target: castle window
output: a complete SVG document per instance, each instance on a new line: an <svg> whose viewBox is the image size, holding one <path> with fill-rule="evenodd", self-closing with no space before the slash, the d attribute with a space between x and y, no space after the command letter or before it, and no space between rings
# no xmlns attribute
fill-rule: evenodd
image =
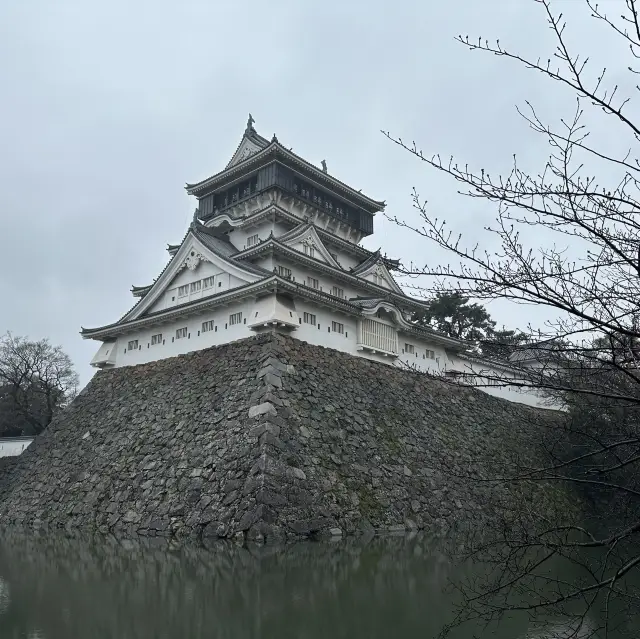
<svg viewBox="0 0 640 639"><path fill-rule="evenodd" d="M304 312L303 317L304 323L309 324L315 325L316 323L316 315L310 313Z"/></svg>
<svg viewBox="0 0 640 639"><path fill-rule="evenodd" d="M211 288L214 286L214 282L215 276L209 276L211 277L204 278L202 281L202 288L204 289Z"/></svg>
<svg viewBox="0 0 640 639"><path fill-rule="evenodd" d="M163 343L162 342L162 334L156 334L151 336L151 345L155 345Z"/></svg>
<svg viewBox="0 0 640 639"><path fill-rule="evenodd" d="M311 277L307 277L307 286L314 289L319 289L319 283L318 279Z"/></svg>
<svg viewBox="0 0 640 639"><path fill-rule="evenodd" d="M415 352L415 347L413 344L405 343L405 352L408 354L414 354Z"/></svg>
<svg viewBox="0 0 640 639"><path fill-rule="evenodd" d="M259 237L258 233L248 237L246 243L246 247L249 248L259 243Z"/></svg>
<svg viewBox="0 0 640 639"><path fill-rule="evenodd" d="M435 358L435 352L432 350L427 349L426 352L426 358L434 360Z"/></svg>
<svg viewBox="0 0 640 639"><path fill-rule="evenodd" d="M344 332L344 326L343 324L338 322L332 321L332 331L338 333L343 334Z"/></svg>
<svg viewBox="0 0 640 639"><path fill-rule="evenodd" d="M176 339L179 339L187 337L187 327L182 327L184 328L177 329L176 332Z"/></svg>
<svg viewBox="0 0 640 639"><path fill-rule="evenodd" d="M277 274L283 277L287 278L291 278L291 269L278 265L275 270Z"/></svg>
<svg viewBox="0 0 640 639"><path fill-rule="evenodd" d="M334 286L332 288L332 295L336 297L338 297L344 299L345 295L344 294L344 289Z"/></svg>
<svg viewBox="0 0 640 639"><path fill-rule="evenodd" d="M384 284L384 280L383 276L377 273L373 273L373 281L376 285L381 286L385 285Z"/></svg>
<svg viewBox="0 0 640 639"><path fill-rule="evenodd" d="M189 291L189 285L186 285L178 287L178 297L184 297L188 295Z"/></svg>
<svg viewBox="0 0 640 639"><path fill-rule="evenodd" d="M212 331L214 330L214 322L213 320L209 320L202 323L202 333Z"/></svg>
<svg viewBox="0 0 640 639"><path fill-rule="evenodd" d="M133 350L137 350L138 348L139 343L138 340L132 340L128 342L127 350L128 349L129 351Z"/></svg>
<svg viewBox="0 0 640 639"><path fill-rule="evenodd" d="M199 281L193 282L190 285L190 292L192 293L199 292L201 289L202 284L201 280L197 280Z"/></svg>
<svg viewBox="0 0 640 639"><path fill-rule="evenodd" d="M242 322L242 312L238 312L238 313L231 314L229 317L229 324L230 326L243 323Z"/></svg>
<svg viewBox="0 0 640 639"><path fill-rule="evenodd" d="M316 248L311 245L305 243L304 245L303 243L303 249L305 254L313 258L315 257L315 249Z"/></svg>

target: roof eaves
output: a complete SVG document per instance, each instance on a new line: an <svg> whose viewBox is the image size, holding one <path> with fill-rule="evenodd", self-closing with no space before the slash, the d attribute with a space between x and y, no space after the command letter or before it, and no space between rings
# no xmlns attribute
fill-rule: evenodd
<svg viewBox="0 0 640 639"><path fill-rule="evenodd" d="M279 155L286 158L307 171L320 181L327 183L340 190L347 196L365 203L376 211L383 211L386 205L386 201L377 201L372 199L319 169L301 157L285 148L278 141L272 141L262 150L250 156L244 161L229 167L197 183L187 183L185 187L189 195L197 195L205 189L217 183L223 178L230 178L237 173L241 172L254 165L259 163L270 155Z"/></svg>
<svg viewBox="0 0 640 639"><path fill-rule="evenodd" d="M235 258L239 260L244 260L259 254L267 250L278 250L292 258L299 260L308 265L317 267L341 278L353 283L354 280L362 287L375 292L381 293L387 297L390 296L394 299L399 300L406 305L422 310L426 307L426 303L396 292L377 285L359 277L350 272L342 270L308 256L287 246L281 244L276 238L271 237L255 246L238 253Z"/></svg>
<svg viewBox="0 0 640 639"><path fill-rule="evenodd" d="M168 320L185 312L207 307L221 301L247 294L253 294L256 289L262 288L280 278L270 273L270 276L249 284L216 294L203 299L183 303L167 309L163 309L126 322L118 321L108 325L91 329L82 328L80 333L84 339L100 339L110 336L108 331L117 332L122 332L133 326L143 326L150 323L157 323L159 318Z"/></svg>

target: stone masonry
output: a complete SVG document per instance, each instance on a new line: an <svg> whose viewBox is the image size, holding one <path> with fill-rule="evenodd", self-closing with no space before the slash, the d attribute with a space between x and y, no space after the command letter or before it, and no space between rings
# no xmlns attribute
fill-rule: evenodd
<svg viewBox="0 0 640 639"><path fill-rule="evenodd" d="M497 399L477 390L453 385L419 373L402 370L276 334L269 333L225 345L143 365L99 372L74 402L31 446L0 473L0 524L108 531L120 534L206 538L228 537L265 540L421 529L440 530L456 525L481 527L526 500L530 511L557 507L563 498L522 483L509 484L486 481L506 471L517 458L534 456L540 429L552 427L557 414Z"/></svg>

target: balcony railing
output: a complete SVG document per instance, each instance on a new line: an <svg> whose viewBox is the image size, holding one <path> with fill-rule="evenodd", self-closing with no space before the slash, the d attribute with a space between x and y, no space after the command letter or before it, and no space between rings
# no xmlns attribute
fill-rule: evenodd
<svg viewBox="0 0 640 639"><path fill-rule="evenodd" d="M395 328L386 324L370 319L362 319L359 324L358 347L392 355L398 355L398 347L397 332Z"/></svg>

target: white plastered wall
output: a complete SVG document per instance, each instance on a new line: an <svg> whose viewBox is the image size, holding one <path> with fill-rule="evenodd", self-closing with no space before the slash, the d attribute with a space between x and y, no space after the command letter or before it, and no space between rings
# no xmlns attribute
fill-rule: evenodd
<svg viewBox="0 0 640 639"><path fill-rule="evenodd" d="M171 357L248 337L253 334L246 325L249 309L254 303L238 302L203 313L178 320L139 329L119 337L116 344L116 367L134 365ZM240 324L230 325L229 319L231 315L239 312L243 313ZM202 323L210 320L214 321L214 330L202 332ZM176 330L187 327L187 336L176 340ZM152 335L162 334L162 342L151 345ZM129 342L138 340L138 348L133 351L128 348Z"/></svg>
<svg viewBox="0 0 640 639"><path fill-rule="evenodd" d="M4 439L0 439L0 457L18 456L26 449L33 440L29 438L18 438L14 439L10 438Z"/></svg>

